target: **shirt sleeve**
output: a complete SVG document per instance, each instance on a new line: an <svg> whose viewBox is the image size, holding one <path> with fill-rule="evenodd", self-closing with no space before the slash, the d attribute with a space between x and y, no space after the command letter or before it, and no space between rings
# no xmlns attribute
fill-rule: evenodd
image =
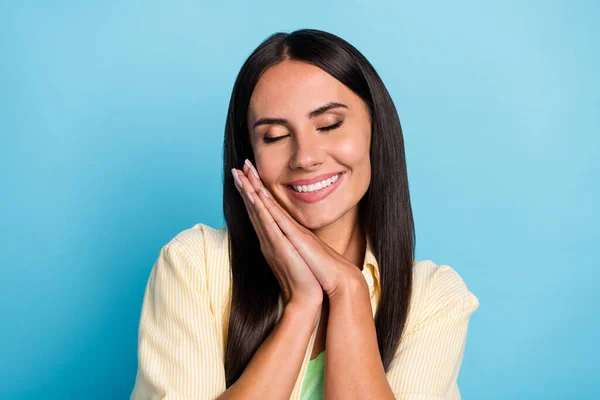
<svg viewBox="0 0 600 400"><path fill-rule="evenodd" d="M469 291L460 277L453 269L447 266L441 266L435 272L428 287L428 293L425 303L419 310L420 317L414 326L403 335L400 345L387 373L388 380L396 398L400 400L461 400L457 384L457 379L462 360L466 342L468 324L471 314L480 306L477 297Z"/></svg>
<svg viewBox="0 0 600 400"><path fill-rule="evenodd" d="M214 399L225 390L225 378L222 351L219 344L217 324L213 314L207 289L206 270L203 263L204 253L188 257L185 247L174 239L162 248L150 274L143 301L138 334L138 369L134 388L129 400L149 400Z"/></svg>

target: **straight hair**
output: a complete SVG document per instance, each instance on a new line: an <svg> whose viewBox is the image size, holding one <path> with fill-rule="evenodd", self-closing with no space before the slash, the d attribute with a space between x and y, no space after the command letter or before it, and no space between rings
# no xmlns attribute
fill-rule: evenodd
<svg viewBox="0 0 600 400"><path fill-rule="evenodd" d="M384 368L387 372L399 346L409 310L412 287L412 276L416 238L410 198L402 130L396 108L385 86L372 65L356 48L336 35L316 29L301 29L288 33L276 32L262 42L245 61L235 81L229 105L224 136L224 170L223 209L229 236L231 275L231 304L224 362L227 388L234 384L244 371L254 354L276 325L281 289L261 250L260 242L249 217L244 203L235 186L229 170L242 166L245 159L254 160L247 123L247 112L251 96L260 77L268 68L286 60L302 61L319 67L353 91L367 104L371 121L372 136L370 149L371 179L367 192L359 202L359 221L370 239L380 272L381 295L375 318L378 347Z"/></svg>

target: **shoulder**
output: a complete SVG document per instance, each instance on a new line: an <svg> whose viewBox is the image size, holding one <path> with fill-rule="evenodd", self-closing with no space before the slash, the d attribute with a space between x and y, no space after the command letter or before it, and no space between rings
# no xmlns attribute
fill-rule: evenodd
<svg viewBox="0 0 600 400"><path fill-rule="evenodd" d="M409 323L413 328L425 321L441 314L458 313L465 315L469 315L479 307L479 301L477 297L469 288L457 271L448 265L442 264L437 264L431 260L415 261L413 268L413 291L411 301L411 307L409 315Z"/></svg>
<svg viewBox="0 0 600 400"><path fill-rule="evenodd" d="M171 265L177 269L182 270L186 269L192 272L200 272L207 280L216 279L225 279L221 275L228 272L229 251L228 250L228 232L226 227L217 229L201 223L197 223L191 227L179 232L164 245L160 252L159 260L164 260L163 264ZM218 274L213 273L218 270Z"/></svg>
<svg viewBox="0 0 600 400"><path fill-rule="evenodd" d="M469 299L476 299L475 295L473 294L457 271L448 265L442 264L437 264L431 260L424 260L422 261L415 261L413 269L413 286L420 295L429 299L433 298L445 301L451 303L462 300Z"/></svg>
<svg viewBox="0 0 600 400"><path fill-rule="evenodd" d="M198 223L176 234L162 249L160 258L168 261L160 264L168 265L173 272L189 280L196 280L204 283L200 286L207 290L215 306L221 304L222 300L227 297L230 285L231 275L229 260L228 230L226 226L221 228L215 228L202 223Z"/></svg>
<svg viewBox="0 0 600 400"><path fill-rule="evenodd" d="M218 228L218 229L202 223L198 223L184 230L175 235L165 246L176 248L188 256L200 257L210 257L216 254L227 252L228 246L228 236L227 227Z"/></svg>

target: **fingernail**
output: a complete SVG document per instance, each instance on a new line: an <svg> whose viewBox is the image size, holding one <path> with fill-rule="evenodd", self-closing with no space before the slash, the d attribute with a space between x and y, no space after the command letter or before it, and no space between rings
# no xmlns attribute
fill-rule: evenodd
<svg viewBox="0 0 600 400"><path fill-rule="evenodd" d="M255 201L252 196L251 193L247 192L243 192L246 193L247 196L253 205L255 202Z"/></svg>
<svg viewBox="0 0 600 400"><path fill-rule="evenodd" d="M263 187L262 186L261 191L267 198L270 197L268 191Z"/></svg>
<svg viewBox="0 0 600 400"><path fill-rule="evenodd" d="M231 170L235 185L238 190L240 190L242 189L242 185L237 173L237 172L234 168Z"/></svg>
<svg viewBox="0 0 600 400"><path fill-rule="evenodd" d="M257 171L250 161L247 158L244 163L250 168L257 179L261 179L260 178Z"/></svg>

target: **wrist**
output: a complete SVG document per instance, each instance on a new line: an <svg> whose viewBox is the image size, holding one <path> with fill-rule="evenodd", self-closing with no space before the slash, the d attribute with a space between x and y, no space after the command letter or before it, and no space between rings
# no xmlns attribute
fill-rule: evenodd
<svg viewBox="0 0 600 400"><path fill-rule="evenodd" d="M284 314L289 314L292 318L297 319L316 325L318 319L321 312L321 304L304 302L290 300L286 305L284 309Z"/></svg>
<svg viewBox="0 0 600 400"><path fill-rule="evenodd" d="M335 289L330 293L328 293L328 297L331 304L350 301L354 301L366 294L368 300L369 296L369 289L365 279L361 271L356 268L347 272L339 282Z"/></svg>

